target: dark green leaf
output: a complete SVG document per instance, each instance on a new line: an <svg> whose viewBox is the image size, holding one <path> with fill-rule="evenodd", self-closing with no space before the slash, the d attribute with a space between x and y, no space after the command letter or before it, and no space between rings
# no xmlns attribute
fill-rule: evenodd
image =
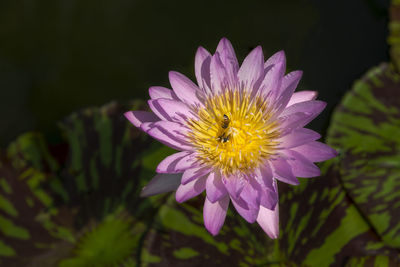
<svg viewBox="0 0 400 267"><path fill-rule="evenodd" d="M332 121L329 133L329 143L341 149L341 162L340 169L343 186L350 197L362 214L382 239L386 245L400 249L400 77L389 64L383 64L371 70L360 80L356 82L352 91L346 95L341 104L337 109Z"/></svg>

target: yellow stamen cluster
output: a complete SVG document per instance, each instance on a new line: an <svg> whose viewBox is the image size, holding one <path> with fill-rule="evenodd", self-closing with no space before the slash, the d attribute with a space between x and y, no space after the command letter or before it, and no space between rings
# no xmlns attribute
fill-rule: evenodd
<svg viewBox="0 0 400 267"><path fill-rule="evenodd" d="M202 162L220 169L225 175L234 174L238 172L247 173L252 171L266 159L270 158L275 153L278 142L275 140L280 136L277 128L278 124L270 120L272 115L270 106L265 99L259 96L251 97L249 92L242 90L226 90L225 93L205 99L205 107L197 110L199 120L189 120L189 126L191 129L189 136L190 142L197 147L197 151L198 159Z"/></svg>

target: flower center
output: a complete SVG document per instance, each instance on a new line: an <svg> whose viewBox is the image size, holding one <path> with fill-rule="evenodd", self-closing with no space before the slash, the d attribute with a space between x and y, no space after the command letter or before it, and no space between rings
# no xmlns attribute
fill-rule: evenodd
<svg viewBox="0 0 400 267"><path fill-rule="evenodd" d="M197 149L197 156L200 161L219 169L226 175L233 174L238 172L247 173L252 171L275 153L278 142L275 140L280 136L277 127L278 125L276 121L271 121L272 112L270 107L263 97L257 96L251 98L249 92L226 90L223 94L207 98L205 102L205 107L197 111L199 118L198 122L193 120L189 121L189 126L191 129L189 137L190 141Z"/></svg>

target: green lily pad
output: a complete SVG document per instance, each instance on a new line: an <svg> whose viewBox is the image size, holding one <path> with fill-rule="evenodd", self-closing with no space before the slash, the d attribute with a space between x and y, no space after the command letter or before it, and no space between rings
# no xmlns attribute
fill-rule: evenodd
<svg viewBox="0 0 400 267"><path fill-rule="evenodd" d="M400 1L396 0L392 0L392 3L390 9L389 8L390 14L390 19L389 26L390 34L388 38L388 42L391 47L390 52L391 58L396 67L399 72L400 68Z"/></svg>
<svg viewBox="0 0 400 267"><path fill-rule="evenodd" d="M400 256L398 248L400 212L400 104L400 77L388 63L368 71L362 80L356 82L353 88L344 98L335 111L328 133L327 143L340 151L340 156L320 165L322 169L322 176L314 179L301 179L301 184L296 187L280 184L280 222L281 232L279 240L279 247L284 258L308 266L365 266L372 261L389 267L393 262L400 264Z"/></svg>
<svg viewBox="0 0 400 267"><path fill-rule="evenodd" d="M61 207L59 208L53 206L53 200L50 194L39 185L49 178L45 173L30 167L19 170L13 167L11 163L3 159L0 168L0 264L3 266L24 266L28 263L44 257L46 258L45 262L54 264L58 258L68 254L72 247L74 240L74 234L71 229L74 213Z"/></svg>
<svg viewBox="0 0 400 267"><path fill-rule="evenodd" d="M301 179L300 185L295 187L280 183L280 225L281 233L279 239L279 246L285 259L308 266L343 266L350 257L362 257L366 255L391 255L395 258L399 255L397 250L386 246L376 234L348 196L346 190L342 187L338 163L340 159L334 159L322 164L323 173L321 177L310 179Z"/></svg>
<svg viewBox="0 0 400 267"><path fill-rule="evenodd" d="M115 266L123 263L130 259L136 264L136 258L137 246L142 233L145 229L145 224L138 222L134 222L133 218L128 214L122 211L119 211L115 214L109 214L106 218L96 225L89 225L80 239L75 246L73 254L70 258L64 259L59 262L59 267L74 267L97 266Z"/></svg>
<svg viewBox="0 0 400 267"><path fill-rule="evenodd" d="M364 266L383 267L394 267L398 266L398 261L394 258L392 258L386 255L376 255L376 256L354 257L350 258L346 264L345 266L348 267L360 267Z"/></svg>
<svg viewBox="0 0 400 267"><path fill-rule="evenodd" d="M341 153L340 170L343 187L362 215L382 239L385 244L394 248L400 248L400 77L389 64L381 64L380 66L372 69L360 80L355 83L352 91L347 94L333 116L329 132L328 141L332 146L340 148Z"/></svg>
<svg viewBox="0 0 400 267"><path fill-rule="evenodd" d="M124 112L130 109L144 109L142 102L136 102L131 106L124 106L113 102L100 108L90 108L73 114L60 124L69 147L67 159L60 174L60 179L69 197L68 206L79 210L76 223L84 232L88 232L93 221L99 226L93 232L85 234L86 238L77 242L75 246L75 252L62 262L61 266L84 266L100 253L104 260L97 259L97 266L122 265L136 265L143 235L148 231L148 225L151 225L158 208L165 202L165 196L160 196L150 199L138 197L142 188L155 174L154 170L161 159L174 152L150 138L135 127L123 116ZM92 247L91 244L96 244L98 240L110 240L105 243L112 243L119 240L119 235L126 230L128 225L130 230L126 237L124 246L112 246L117 250L110 254L100 252L106 247ZM123 218L110 220L121 227L122 231L106 231L109 214L113 214L122 208L128 215Z"/></svg>
<svg viewBox="0 0 400 267"><path fill-rule="evenodd" d="M0 261L8 266L31 264L38 266L55 266L58 262L62 265L86 266L96 258L99 266L119 265L126 266L137 266L138 253L142 237L147 231L158 209L165 201L166 196L161 196L150 199L139 198L140 189L154 176L154 169L160 160L173 152L150 138L134 127L122 114L130 108L143 110L143 103L138 101L128 106L114 103L98 108L90 108L74 113L60 124L65 143L49 146L40 133L28 133L21 136L7 148L7 155L0 163ZM104 253L103 249L114 242L112 253ZM125 215L121 217L121 209Z"/></svg>
<svg viewBox="0 0 400 267"><path fill-rule="evenodd" d="M144 245L141 255L141 259L143 266L255 266L265 266L265 264L279 263L279 255L276 255L274 249L276 242L268 238L261 228L256 224L249 224L242 219L239 215L232 211L233 207L231 206L224 224L220 232L217 236L212 236L205 228L203 222L203 212L204 194L182 204L176 203L174 194L172 193L167 202L159 210L155 220L145 238Z"/></svg>
<svg viewBox="0 0 400 267"><path fill-rule="evenodd" d="M91 218L100 219L112 212L122 205L132 212L137 212L137 206L143 204L138 197L139 192L146 181L139 179L145 169L142 164L145 154L157 150L152 139L142 133L132 125L122 114L130 108L115 103L111 103L100 108L89 108L71 115L60 124L69 148L65 164L60 173L60 179L69 196L68 205L73 206L79 209L79 224L83 225ZM142 107L141 101L133 105L134 109ZM150 174L147 179L151 178Z"/></svg>

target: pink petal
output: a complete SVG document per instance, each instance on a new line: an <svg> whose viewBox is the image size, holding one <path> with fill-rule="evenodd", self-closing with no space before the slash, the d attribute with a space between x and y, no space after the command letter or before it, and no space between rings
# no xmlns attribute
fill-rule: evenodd
<svg viewBox="0 0 400 267"><path fill-rule="evenodd" d="M278 238L279 234L279 205L276 205L275 209L274 210L270 210L266 208L261 206L258 213L257 222L265 232L270 238L274 239Z"/></svg>
<svg viewBox="0 0 400 267"><path fill-rule="evenodd" d="M189 79L185 76L177 72L171 71L169 73L169 79L172 87L175 93L178 97L180 99L185 103L189 105L198 106L203 106L202 102L200 101L198 97L200 93L200 91L198 87Z"/></svg>
<svg viewBox="0 0 400 267"><path fill-rule="evenodd" d="M177 189L180 184L180 179L181 181L182 174L157 174L142 190L140 196L142 197L146 197L151 196L162 193L173 191Z"/></svg>
<svg viewBox="0 0 400 267"><path fill-rule="evenodd" d="M163 120L180 122L180 123L184 124L190 119L198 120L197 116L194 113L185 103L179 101L167 99L158 99L154 100L148 100L149 105L153 112Z"/></svg>
<svg viewBox="0 0 400 267"><path fill-rule="evenodd" d="M326 102L318 100L309 100L311 101L306 101L297 103L292 105L289 107L285 108L281 115L284 116L299 112L315 114L319 114L325 107L326 106Z"/></svg>
<svg viewBox="0 0 400 267"><path fill-rule="evenodd" d="M314 141L313 141L297 147L292 148L292 150L296 151L307 157L310 161L315 162L319 162L327 160L337 156L338 155L337 151L336 151L327 145L320 142Z"/></svg>
<svg viewBox="0 0 400 267"><path fill-rule="evenodd" d="M270 67L279 63L283 63L283 68L286 69L286 59L285 54L283 50L282 50L280 51L279 51L274 54L266 61L264 65L264 69L266 69Z"/></svg>
<svg viewBox="0 0 400 267"><path fill-rule="evenodd" d="M283 62L279 62L272 66L271 66L269 70L267 71L263 80L260 87L260 90L262 90L262 94L265 96L270 92L272 92L273 98L275 100L280 93L279 91L281 87L283 76L285 73L285 63Z"/></svg>
<svg viewBox="0 0 400 267"><path fill-rule="evenodd" d="M210 202L214 203L219 200L227 194L227 190L222 182L221 174L217 171L214 171L209 174L206 185L206 189L207 197L210 201Z"/></svg>
<svg viewBox="0 0 400 267"><path fill-rule="evenodd" d="M182 183L178 188L175 195L176 199L177 202L181 203L196 196L200 194L204 191L206 184L207 176L204 176L200 178L190 182L184 185Z"/></svg>
<svg viewBox="0 0 400 267"><path fill-rule="evenodd" d="M175 167L178 171L182 172L190 168L194 168L199 166L199 161L198 163L196 156L195 158L195 154L193 154L191 155L186 157L182 159L177 162Z"/></svg>
<svg viewBox="0 0 400 267"><path fill-rule="evenodd" d="M140 128L141 124L145 122L155 122L161 120L155 114L151 112L141 111L127 111L129 112L125 112L124 115L133 125L139 128Z"/></svg>
<svg viewBox="0 0 400 267"><path fill-rule="evenodd" d="M142 129L148 129L146 132L154 138L158 140L162 143L170 147L181 151L186 150L192 151L194 148L190 144L186 142L185 137L187 133L188 129L175 122L163 121L159 121L152 123L143 123L141 126Z"/></svg>
<svg viewBox="0 0 400 267"><path fill-rule="evenodd" d="M306 115L303 119L299 119L298 122L297 127L303 127L313 120L317 115L321 113L324 108L326 107L326 103L322 101L314 100L310 100L312 101L301 102L290 106L283 110L283 111L280 116L281 117L290 116L297 113L302 113Z"/></svg>
<svg viewBox="0 0 400 267"><path fill-rule="evenodd" d="M211 84L212 90L215 95L219 94L223 92L227 86L228 81L227 80L227 75L226 70L221 60L218 52L216 52L213 56L211 60L210 66Z"/></svg>
<svg viewBox="0 0 400 267"><path fill-rule="evenodd" d="M140 125L140 129L145 132L147 133L150 130L154 128L154 124L158 122L160 121L158 121L156 122L145 122Z"/></svg>
<svg viewBox="0 0 400 267"><path fill-rule="evenodd" d="M188 151L183 151L181 152L175 153L167 157L161 161L158 165L156 169L156 172L161 173L177 173L182 172L185 170L183 169L177 168L176 166L179 162L183 160L183 161L187 162L187 159L191 157L189 156L193 154L192 153ZM190 167L191 165L187 166Z"/></svg>
<svg viewBox="0 0 400 267"><path fill-rule="evenodd" d="M318 93L315 91L300 91L293 93L293 94L288 103L287 106L288 107L294 104L306 101L315 100L317 97Z"/></svg>
<svg viewBox="0 0 400 267"><path fill-rule="evenodd" d="M239 68L239 65L236 56L235 52L231 43L228 39L224 37L220 41L218 45L216 50L220 55L222 62L226 68L233 68L231 69L237 72Z"/></svg>
<svg viewBox="0 0 400 267"><path fill-rule="evenodd" d="M299 182L293 173L291 167L288 162L284 159L280 158L274 160L270 160L271 165L273 169L274 175L274 177L280 181L290 184L294 185L298 185L300 183Z"/></svg>
<svg viewBox="0 0 400 267"><path fill-rule="evenodd" d="M154 102L158 100L148 100L148 104L150 108L161 120L168 121L173 121L171 117L159 106L157 102Z"/></svg>
<svg viewBox="0 0 400 267"><path fill-rule="evenodd" d="M293 71L283 77L283 78L280 91L281 93L275 105L275 109L278 115L279 114L280 114L287 105L293 94L302 76L302 71Z"/></svg>
<svg viewBox="0 0 400 267"><path fill-rule="evenodd" d="M151 99L157 99L162 98L174 100L179 100L179 99L174 92L170 89L164 87L158 86L154 86L149 88L149 94Z"/></svg>
<svg viewBox="0 0 400 267"><path fill-rule="evenodd" d="M182 140L182 141L186 139L188 134L189 129L181 124L181 123L169 121L158 121L151 124L153 125L151 126L159 128L169 133L174 137L177 139Z"/></svg>
<svg viewBox="0 0 400 267"><path fill-rule="evenodd" d="M320 138L320 134L316 132L306 128L299 128L301 129L296 129L291 132L291 133L281 137L278 140L280 143L279 147L287 149L303 145L309 142L314 141Z"/></svg>
<svg viewBox="0 0 400 267"><path fill-rule="evenodd" d="M222 177L222 181L226 189L229 193L229 194L235 198L238 198L245 185L247 182L245 178L241 176L238 176L233 175L226 177Z"/></svg>
<svg viewBox="0 0 400 267"><path fill-rule="evenodd" d="M261 200L260 193L261 189L258 184L254 184L257 186L253 186L253 183L248 182L244 187L240 195L240 198L244 200L248 205L250 207L253 209L258 209L258 208L260 205L260 198Z"/></svg>
<svg viewBox="0 0 400 267"><path fill-rule="evenodd" d="M285 91L289 88L294 87L296 88L298 84L301 79L303 72L299 70L295 70L297 71L293 71L284 76L282 82L282 88L281 92L283 93Z"/></svg>
<svg viewBox="0 0 400 267"><path fill-rule="evenodd" d="M267 160L264 165L259 167L256 171L255 173L255 177L254 177L257 182L264 190L266 189L274 191L273 184L273 175L272 170Z"/></svg>
<svg viewBox="0 0 400 267"><path fill-rule="evenodd" d="M186 170L183 174L181 182L181 184L185 185L186 184L198 178L206 175L210 173L211 172L211 168L207 167L194 167L196 168L191 168Z"/></svg>
<svg viewBox="0 0 400 267"><path fill-rule="evenodd" d="M214 203L210 202L206 197L203 212L203 217L205 226L208 231L213 235L217 235L223 225L225 220L226 214L229 204L229 197L228 195L226 196L220 200Z"/></svg>
<svg viewBox="0 0 400 267"><path fill-rule="evenodd" d="M277 205L279 200L278 196L278 192L276 180L274 178L274 191L268 190L262 190L261 192L261 196L260 205L268 209L274 209Z"/></svg>
<svg viewBox="0 0 400 267"><path fill-rule="evenodd" d="M210 71L211 55L207 50L202 47L199 47L196 53L195 60L195 73L196 77L199 87L203 89L204 91L204 88L210 88L211 84L210 83Z"/></svg>
<svg viewBox="0 0 400 267"><path fill-rule="evenodd" d="M289 150L286 150L282 152L282 153L287 156L287 161L291 166L293 173L296 177L300 177L307 178L316 177L321 175L320 169L309 160L298 152Z"/></svg>
<svg viewBox="0 0 400 267"><path fill-rule="evenodd" d="M239 83L247 89L252 89L253 86L264 72L264 58L261 46L257 46L256 48L251 51L249 55L245 58L238 72Z"/></svg>
<svg viewBox="0 0 400 267"><path fill-rule="evenodd" d="M231 200L234 206L237 211L244 219L250 223L252 223L256 221L257 216L259 208L260 207L254 208L249 206L244 200L240 198L236 199L232 197L231 196Z"/></svg>
<svg viewBox="0 0 400 267"><path fill-rule="evenodd" d="M302 127L305 125L305 121L311 116L311 114L299 112L291 114L285 114L285 116L281 114L279 118L278 117L278 122L280 134L282 136L284 136L290 133L294 130Z"/></svg>
<svg viewBox="0 0 400 267"><path fill-rule="evenodd" d="M219 53L221 61L225 68L227 76L227 80L231 87L232 87L236 84L237 78L237 74L239 69L239 65L233 48L232 45L228 39L224 38L222 38L219 43L216 50Z"/></svg>

